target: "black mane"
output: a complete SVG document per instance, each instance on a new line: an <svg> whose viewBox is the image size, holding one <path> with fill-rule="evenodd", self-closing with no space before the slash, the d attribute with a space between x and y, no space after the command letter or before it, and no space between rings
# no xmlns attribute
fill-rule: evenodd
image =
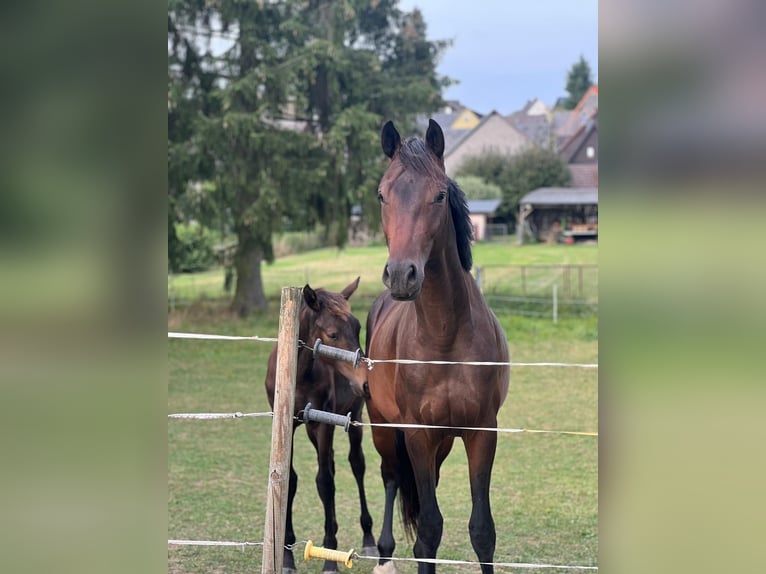
<svg viewBox="0 0 766 574"><path fill-rule="evenodd" d="M469 210L464 193L454 180L448 179L448 190L449 203L455 230L458 252L462 267L467 271L470 271L472 267L472 256L471 243L474 239L473 226L469 214Z"/></svg>

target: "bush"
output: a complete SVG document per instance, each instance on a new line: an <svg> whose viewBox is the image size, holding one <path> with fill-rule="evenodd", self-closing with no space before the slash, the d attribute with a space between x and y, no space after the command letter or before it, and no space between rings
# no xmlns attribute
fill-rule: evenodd
<svg viewBox="0 0 766 574"><path fill-rule="evenodd" d="M526 193L542 187L566 187L570 185L571 178L568 167L562 158L551 150L539 148L528 148L513 156L493 153L470 157L462 164L457 177L458 181L462 181L468 176L476 176L486 182L501 187L503 196L502 203L494 216L509 222L515 222L520 200Z"/></svg>
<svg viewBox="0 0 766 574"><path fill-rule="evenodd" d="M172 271L178 273L188 273L204 271L213 266L216 262L215 251L216 237L213 231L197 223L176 224L177 247L174 260L170 262Z"/></svg>
<svg viewBox="0 0 766 574"><path fill-rule="evenodd" d="M502 199L502 189L496 184L488 182L481 177L474 175L465 175L460 177L456 181L465 194L468 200L481 200Z"/></svg>

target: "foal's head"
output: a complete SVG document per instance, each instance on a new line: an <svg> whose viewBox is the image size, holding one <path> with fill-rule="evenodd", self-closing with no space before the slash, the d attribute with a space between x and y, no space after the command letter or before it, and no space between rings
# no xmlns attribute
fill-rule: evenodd
<svg viewBox="0 0 766 574"><path fill-rule="evenodd" d="M425 266L436 246L442 249L457 249L462 267L466 270L471 269L471 254L470 243L473 238L473 230L463 192L446 174L443 160L444 138L441 127L431 119L424 140L417 138L402 139L391 121L386 123L381 134L382 149L391 161L379 185L378 198L381 208L382 225L389 251L389 259L383 273L383 282L389 288L393 298L399 300L413 300L419 295L425 275Z"/></svg>
<svg viewBox="0 0 766 574"><path fill-rule="evenodd" d="M312 346L318 338L323 344L352 352L360 349L360 322L351 312L348 300L358 287L359 277L339 293L331 292L321 288L314 290L308 284L303 287L303 297L305 304L301 312L301 337L307 345ZM367 369L362 362L356 368L349 362L321 357L317 359L326 362L349 380L355 393L361 395L367 379Z"/></svg>

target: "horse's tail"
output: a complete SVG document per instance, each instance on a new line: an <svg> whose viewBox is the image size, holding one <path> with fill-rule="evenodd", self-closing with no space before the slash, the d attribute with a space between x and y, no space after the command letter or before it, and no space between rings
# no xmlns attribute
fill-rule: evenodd
<svg viewBox="0 0 766 574"><path fill-rule="evenodd" d="M397 429L396 434L397 472L398 484L399 488L400 514L405 533L409 540L413 540L417 532L418 520L420 506L415 477L411 461L407 450L403 432Z"/></svg>

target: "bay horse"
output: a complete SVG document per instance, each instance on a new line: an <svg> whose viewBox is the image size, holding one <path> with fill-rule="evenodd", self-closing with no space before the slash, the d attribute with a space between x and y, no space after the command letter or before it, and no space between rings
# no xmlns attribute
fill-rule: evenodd
<svg viewBox="0 0 766 574"><path fill-rule="evenodd" d="M372 359L405 359L454 361L509 362L509 349L503 329L483 298L471 274L473 229L463 191L446 175L443 158L444 138L441 127L431 119L424 139L410 137L403 141L391 121L384 124L380 144L390 162L379 184L378 197L389 256L381 277L387 289L376 299L368 315L366 356ZM497 427L497 414L509 390L510 366L493 366L379 363L368 373L368 387L363 387L370 423L414 423L452 428L410 428L372 427L373 442L381 457L381 473L385 489L384 519L378 545L380 567L393 555L395 544L392 529L394 499L399 489L401 517L407 533L416 535L413 551L416 558L435 558L443 530L443 519L436 496L440 468L457 437L462 437L468 460L472 507L468 526L471 542L480 562L493 562L496 533L490 506L490 483L498 436L495 431L467 430L456 427ZM418 562L418 574L435 572L435 563ZM482 564L482 573L494 572L491 564Z"/></svg>
<svg viewBox="0 0 766 574"><path fill-rule="evenodd" d="M315 291L308 284L303 287L298 338L308 347L301 345L298 352L295 397L295 416L310 402L313 408L344 415L350 412L353 420L360 420L364 399L352 390L351 382L357 387L366 385L367 369L362 363L355 368L348 362L314 357L311 348L319 338L323 344L351 351L359 349L360 322L351 313L348 300L358 287L359 277L337 294L318 287ZM337 549L336 533L338 528L335 512L335 474L333 445L334 425L309 422L305 425L308 436L316 451L318 466L316 486L324 508L324 536L322 545L327 548ZM362 449L362 429L357 426L350 426L348 431L350 450L348 458L357 484L361 508L360 521L363 532L364 553L377 553L372 532L372 520L367 507L364 485L365 461ZM293 465L292 451L286 522L285 545L292 545L296 541L292 518L292 508L297 489L298 477ZM273 409L276 374L277 345L269 356L265 385L269 402ZM295 564L292 550L284 549L283 573L295 573ZM337 562L325 561L323 572L337 572ZM292 435L302 423L295 420Z"/></svg>

